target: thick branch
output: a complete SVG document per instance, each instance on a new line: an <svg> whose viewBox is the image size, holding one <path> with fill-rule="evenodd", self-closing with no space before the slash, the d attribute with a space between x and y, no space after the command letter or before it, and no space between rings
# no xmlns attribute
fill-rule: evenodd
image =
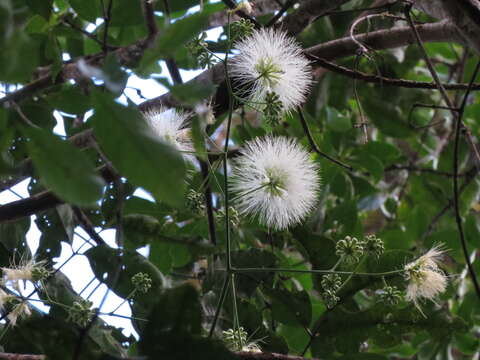
<svg viewBox="0 0 480 360"><path fill-rule="evenodd" d="M11 101L17 102L27 97L31 96L37 92L48 88L54 85L61 84L71 79L75 79L76 80L85 78L77 66L77 62L70 62L65 64L60 72L54 80L50 74L48 74L27 84L18 90L10 93L0 99L0 105L4 104ZM121 66L138 61L141 57L147 46L147 42L143 40L128 46L120 48L112 52L116 57ZM103 61L104 55L103 53L93 55L82 58L88 65L98 66Z"/></svg>
<svg viewBox="0 0 480 360"><path fill-rule="evenodd" d="M0 352L0 359L11 360L42 360L46 359L46 356L44 355L23 354L10 353Z"/></svg>
<svg viewBox="0 0 480 360"><path fill-rule="evenodd" d="M29 216L41 211L46 210L64 203L65 202L50 191L44 191L24 199L11 202L7 204L0 206L0 223L15 220L22 217ZM98 168L98 171L107 183L113 180L114 176L104 164Z"/></svg>
<svg viewBox="0 0 480 360"><path fill-rule="evenodd" d="M243 352L238 352L236 354L239 359L246 360L307 360L307 359L303 357L299 356L287 355L275 353L265 353ZM318 360L320 359L310 358L308 360Z"/></svg>
<svg viewBox="0 0 480 360"><path fill-rule="evenodd" d="M269 14L281 8L275 1L269 0L255 0L252 16L257 17ZM228 17L228 10L217 12L209 16L208 28L223 26L227 23ZM231 14L231 21L238 21L241 17L235 14Z"/></svg>
<svg viewBox="0 0 480 360"><path fill-rule="evenodd" d="M307 53L305 54L313 60L313 66L317 66L347 77L365 82L381 84L383 86L389 86L409 88L430 89L438 89L436 82L423 82L411 80L390 78L373 74L367 74L359 71L353 70ZM449 83L441 85L447 90L466 90L470 85L466 83ZM480 90L480 84L478 83L472 84L471 90Z"/></svg>
<svg viewBox="0 0 480 360"><path fill-rule="evenodd" d="M369 46L370 49L378 50L394 48L412 44L416 41L409 27L397 28L377 31L366 34L357 35L356 40ZM228 103L227 93L225 82L225 72L222 64L217 64L209 70L205 71L201 74L187 83L197 83L205 85L217 85L219 86L214 99L215 109L216 113L221 113L225 111ZM305 50L308 53L326 60L331 60L349 56L355 55L358 48L357 44L349 37L345 37L311 47ZM421 25L417 26L418 31L424 41L429 42L454 41L461 42L462 40L455 27L446 21L438 23ZM145 101L138 107L143 111L157 107L160 105L175 107L180 105L169 92L159 97Z"/></svg>

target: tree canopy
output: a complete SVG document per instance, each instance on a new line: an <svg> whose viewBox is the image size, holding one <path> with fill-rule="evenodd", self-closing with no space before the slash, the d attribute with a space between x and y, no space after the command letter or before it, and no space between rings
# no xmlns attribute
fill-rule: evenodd
<svg viewBox="0 0 480 360"><path fill-rule="evenodd" d="M0 359L261 359L299 360L308 358L348 360L427 359L472 359L480 354L479 168L480 164L477 81L480 64L480 5L478 0L262 0L246 1L224 0L1 0L0 7L0 270ZM102 311L104 301L94 305L86 291L76 291L61 268L75 257L85 257L97 281L117 295L131 308L131 322L138 336L127 336L107 319L124 315ZM5 203L1 195L16 194L13 187L27 179L29 196ZM169 90L162 95L146 98L147 81L128 81L134 77L155 82ZM80 236L82 243L64 263L58 261L63 249ZM33 252L26 235L33 224L41 233L37 250ZM114 230L115 243L106 240L106 230ZM185 82L186 71L197 71L199 75Z"/></svg>

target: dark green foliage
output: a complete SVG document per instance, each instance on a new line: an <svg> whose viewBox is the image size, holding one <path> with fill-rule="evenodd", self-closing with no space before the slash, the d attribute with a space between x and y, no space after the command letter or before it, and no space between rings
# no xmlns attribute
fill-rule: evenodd
<svg viewBox="0 0 480 360"><path fill-rule="evenodd" d="M263 351L332 360L452 359L465 360L479 357L480 302L472 283L453 210L453 160L458 157L459 207L467 252L475 272L480 275L479 244L480 183L468 134L478 146L480 107L476 88L467 100L458 150L456 154L452 111L413 104L444 105L437 90L397 87L381 81L367 82L313 65L316 78L301 109L311 134L307 137L296 110L285 115L279 95L270 88L265 103L249 105L238 90L233 98L224 79L229 72L222 60L237 55L229 42L227 18L236 19L222 1L179 0L153 1L153 23L146 24L144 0L0 0L0 318L0 352L45 355L50 359L71 359L79 348L77 360L116 359L228 360L237 358L221 338L242 328L248 338L237 349L254 344ZM239 156L238 148L245 142L266 134L294 138L309 151L313 140L320 151L352 167L351 172L312 150L310 156L320 168L321 185L314 208L304 222L280 232L271 231L231 206L235 199L225 184L223 149L230 103L233 108L228 161ZM418 46L381 50L362 55L353 51L339 59L329 51L347 52L350 27L362 9L379 2L368 0L343 1L338 13L308 19L309 26L295 37L306 48L341 39L319 54L352 70L397 79L428 82L432 81ZM164 106L177 106L192 114L183 126L193 140L193 154L184 155L156 135L141 112L133 94L155 96L131 75L158 82L171 94L161 99ZM439 243L447 250L438 265L448 278L446 290L432 301L420 300L416 306L404 298L408 283L402 271L403 267ZM65 275L60 257L72 249L72 258L83 259L95 274L92 282L118 295L123 309L130 307L132 327L140 337L125 336L121 329L107 324L118 314L99 306L96 285L82 289ZM469 82L479 56L463 44L445 41L424 43L442 82ZM51 276L26 286L8 281L8 268L23 268L31 259ZM355 34L393 28L395 21L381 14L357 23ZM206 71L198 82L170 81L164 61L169 60L169 71L197 70ZM244 19L229 26L232 40L254 32L254 23ZM30 296L31 315L20 317L13 328L11 313L17 304ZM225 194L230 194L229 221L230 259L228 263ZM223 32L218 39L206 38L209 29L220 24ZM389 6L389 12L403 16L403 1ZM287 10L288 20L303 21L294 6ZM29 199L21 200L23 193L14 186L26 180ZM450 99L459 105L465 92L449 91ZM38 232L38 247L33 254L27 241ZM416 21L437 21L415 10ZM265 25L275 12L254 18ZM9 295L21 289L21 296L11 301ZM446 37L448 30L431 36ZM255 11L264 11L259 0ZM390 42L386 33L381 46ZM203 106L211 101L213 110ZM89 269L73 269L80 274Z"/></svg>

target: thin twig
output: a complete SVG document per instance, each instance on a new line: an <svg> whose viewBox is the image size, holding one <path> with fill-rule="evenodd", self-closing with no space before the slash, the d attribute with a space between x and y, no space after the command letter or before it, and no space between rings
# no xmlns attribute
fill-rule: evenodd
<svg viewBox="0 0 480 360"><path fill-rule="evenodd" d="M173 58L169 58L165 60L165 62L168 70L174 84L183 84L183 80L178 67L174 59ZM167 27L170 23L170 8L168 0L163 0L164 8L165 20L167 24Z"/></svg>
<svg viewBox="0 0 480 360"><path fill-rule="evenodd" d="M153 42L158 32L158 28L155 19L154 9L152 5L152 0L144 0L143 5L145 21L148 33L147 40L149 42Z"/></svg>
<svg viewBox="0 0 480 360"><path fill-rule="evenodd" d="M202 176L205 183L204 186L204 193L206 210L209 233L210 240L213 245L217 244L216 236L216 232L215 221L213 213L212 192L209 183L209 170L207 165L203 160L199 159Z"/></svg>
<svg viewBox="0 0 480 360"><path fill-rule="evenodd" d="M284 6L269 20L265 26L268 27L273 26L288 10L288 9L294 5L296 1L294 0L287 0Z"/></svg>
<svg viewBox="0 0 480 360"><path fill-rule="evenodd" d="M473 74L459 110L459 111L452 111L452 117L456 120L455 129L454 147L453 168L453 203L455 214L455 218L465 260L478 298L480 299L480 285L477 279L476 274L470 260L463 228L462 218L460 213L459 200L458 178L459 162L459 152L460 130L464 127L462 119L466 105L466 102L477 74L480 69L480 62L479 60ZM418 32L411 18L410 12L413 5L409 2L405 7L404 12L410 27L415 36L417 43L420 48L428 68L438 87L444 101L449 108L455 108L440 80L431 62ZM480 164L480 158L472 139L471 143L474 147L474 156Z"/></svg>
<svg viewBox="0 0 480 360"><path fill-rule="evenodd" d="M336 73L352 78L361 80L365 82L376 83L386 86L391 86L408 88L431 89L437 89L437 84L434 82L424 82L402 79L396 79L372 74L368 74L355 70L350 69L314 55L305 51L305 56L311 60L313 66L319 66ZM450 83L448 84L442 84L446 90L465 90L468 88L468 84L462 83ZM480 90L480 83L473 83L471 90Z"/></svg>
<svg viewBox="0 0 480 360"><path fill-rule="evenodd" d="M235 15L236 14L241 17L250 21L256 26L254 27L258 29L262 28L262 25L255 20L256 19L247 14L242 10L241 9L237 10L236 11L237 5L234 0L222 0L222 1L230 10L235 10Z"/></svg>
<svg viewBox="0 0 480 360"><path fill-rule="evenodd" d="M413 165L397 165L395 164L390 166L384 170L385 172L401 170L405 170L413 172L429 173L432 174L451 178L455 175L454 174L450 172L437 170L433 169L417 167ZM469 171L466 172L461 174L457 174L457 177L466 177L469 173Z"/></svg>
<svg viewBox="0 0 480 360"><path fill-rule="evenodd" d="M462 127L462 119L466 105L466 102L470 92L468 89L465 94L461 105L456 123L455 130L454 150L453 167L453 171L454 175L453 180L453 185L454 199L453 204L454 206L455 218L463 252L472 281L478 297L480 300L480 286L473 267L471 263L469 254L463 229L462 219L460 211L459 201L458 178L457 176L459 168L459 151L460 131ZM471 79L471 83L473 83L480 69L480 61L478 61Z"/></svg>
<svg viewBox="0 0 480 360"><path fill-rule="evenodd" d="M76 206L72 206L72 209L77 219L82 227L85 231L91 238L93 240L98 244L96 245L103 245L106 243L105 242L102 238L95 230L93 225L90 220L86 215L80 208Z"/></svg>
<svg viewBox="0 0 480 360"><path fill-rule="evenodd" d="M412 3L408 3L405 7L404 12L408 23L415 37L417 44L421 51L428 69L437 86L438 90L439 90L443 100L448 107L452 109L455 108L447 93L445 88L440 80L436 71L430 59L423 43L421 39L418 31L411 17L410 11L413 5ZM473 138L469 130L467 130L466 133L470 146L471 145L475 160L478 166L480 167L480 154L477 149L473 140ZM457 119L461 118L458 112L451 110L453 119ZM473 82L471 82L467 88L467 94L472 90ZM466 126L460 121L462 128L466 128Z"/></svg>
<svg viewBox="0 0 480 360"><path fill-rule="evenodd" d="M328 160L344 168L349 171L353 171L352 167L343 163L336 159L321 151L316 144L311 133L305 118L304 117L301 107L298 107L297 109L299 116L301 124L309 142L312 150Z"/></svg>
<svg viewBox="0 0 480 360"><path fill-rule="evenodd" d="M109 27L111 20L111 14L113 2L113 0L109 0L108 4L107 9L105 9L103 0L101 0L101 3L103 11L104 24L103 43L103 53L107 53L109 49L108 46L108 33Z"/></svg>
<svg viewBox="0 0 480 360"><path fill-rule="evenodd" d="M69 18L62 18L61 21L69 26L73 29L80 32L81 33L85 36L99 44L102 48L108 47L109 50L113 50L117 48L117 47L106 44L97 38L96 36L73 23Z"/></svg>

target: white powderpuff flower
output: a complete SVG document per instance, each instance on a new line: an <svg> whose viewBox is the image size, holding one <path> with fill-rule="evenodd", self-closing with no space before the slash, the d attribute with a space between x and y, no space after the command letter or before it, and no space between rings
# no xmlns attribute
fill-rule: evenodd
<svg viewBox="0 0 480 360"><path fill-rule="evenodd" d="M1 268L2 272L2 277L3 283L7 285L11 285L14 289L20 292L19 281L29 281L34 282L45 279L49 274L48 270L44 266L46 261L40 261L36 262L34 258L27 260L21 259L18 265L12 264L10 268L4 267Z"/></svg>
<svg viewBox="0 0 480 360"><path fill-rule="evenodd" d="M235 47L240 53L230 61L230 74L232 78L238 81L244 92L249 93L248 100L260 103L265 102L266 95L270 92L276 93L283 105L283 109L288 112L304 101L312 82L311 68L308 61L302 53L302 48L296 43L295 39L289 36L284 32L270 28L257 30L250 36L236 43Z"/></svg>
<svg viewBox="0 0 480 360"><path fill-rule="evenodd" d="M406 292L406 299L414 303L415 306L421 311L419 304L419 301L423 299L433 300L437 295L445 291L447 284L447 278L437 264L445 251L440 245L434 247L413 262L407 264L404 268L407 280L409 281Z"/></svg>
<svg viewBox="0 0 480 360"><path fill-rule="evenodd" d="M20 291L19 286L19 281L33 281L33 271L35 267L35 263L33 259L25 262L21 261L20 265L16 266L14 265L10 268L2 267L3 278L4 284L9 284L18 291Z"/></svg>
<svg viewBox="0 0 480 360"><path fill-rule="evenodd" d="M13 298L15 297L11 295L10 295L4 291L5 290L0 289L0 311L4 309L5 305Z"/></svg>
<svg viewBox="0 0 480 360"><path fill-rule="evenodd" d="M7 316L10 322L11 326L15 326L19 318L26 317L31 315L31 310L28 304L24 301L16 305L13 309Z"/></svg>
<svg viewBox="0 0 480 360"><path fill-rule="evenodd" d="M233 201L241 213L258 217L259 221L270 228L281 230L298 223L303 220L315 205L317 192L319 188L319 181L318 168L310 158L308 153L292 139L284 137L276 137L269 136L261 138L257 138L247 143L241 151L242 155L235 159L233 163L231 182L230 188L236 195Z"/></svg>
<svg viewBox="0 0 480 360"><path fill-rule="evenodd" d="M189 112L173 109L174 108L169 109L162 107L144 113L144 117L156 136L160 138L164 142L172 146L180 152L192 152L194 149L190 134L190 128L187 127L187 122L191 115Z"/></svg>

